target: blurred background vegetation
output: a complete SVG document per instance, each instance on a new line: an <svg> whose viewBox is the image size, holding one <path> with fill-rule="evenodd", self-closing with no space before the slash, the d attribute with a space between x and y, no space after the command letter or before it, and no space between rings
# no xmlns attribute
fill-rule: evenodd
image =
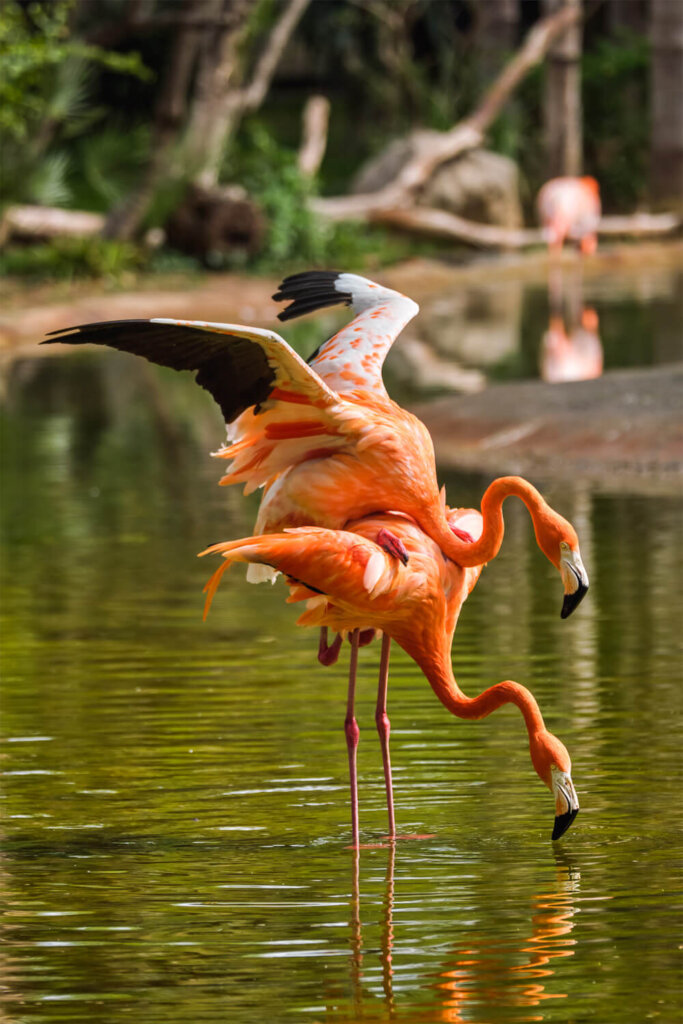
<svg viewBox="0 0 683 1024"><path fill-rule="evenodd" d="M39 278L116 275L131 272L243 267L259 273L324 263L358 267L437 248L437 242L404 237L372 225L322 219L312 211L310 197L346 194L363 164L415 128L445 131L467 116L535 22L563 5L563 0L232 0L6 0L0 8L0 93L1 211L24 204L102 215L101 227L84 233L2 230L0 267L5 273ZM582 8L580 67L584 170L600 180L605 211L629 212L667 198L652 180L653 49L651 26L662 0L586 0ZM524 218L533 223L533 200L542 182L552 175L547 152L547 61L529 72L488 131L488 148L515 161ZM312 95L329 100L329 129L323 128L324 159L311 171L301 170L302 115ZM216 207L205 201L207 193L233 204L230 224L219 238L188 239L201 218L216 224ZM202 189L202 206L194 193L193 228L188 229L188 195Z"/></svg>

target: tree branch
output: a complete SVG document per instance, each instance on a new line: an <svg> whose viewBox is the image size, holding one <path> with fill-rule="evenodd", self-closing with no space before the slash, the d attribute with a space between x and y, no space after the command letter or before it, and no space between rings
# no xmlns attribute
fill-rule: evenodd
<svg viewBox="0 0 683 1024"><path fill-rule="evenodd" d="M330 109L330 102L327 97L320 95L312 95L306 102L303 113L303 130L302 139L298 155L298 167L301 174L305 177L311 178L316 175L322 162L326 150Z"/></svg>
<svg viewBox="0 0 683 1024"><path fill-rule="evenodd" d="M264 99L284 50L298 22L311 0L289 0L279 20L274 27L254 69L250 83L237 92L235 100L240 117L243 113L259 108Z"/></svg>
<svg viewBox="0 0 683 1024"><path fill-rule="evenodd" d="M424 147L405 164L393 181L375 193L318 199L311 203L314 212L329 219L366 218L380 211L408 205L439 165L483 143L485 133L500 112L510 95L532 68L541 61L554 41L579 18L578 9L564 8L558 12L539 21L528 33L522 45L487 91L474 113L460 122L425 149Z"/></svg>

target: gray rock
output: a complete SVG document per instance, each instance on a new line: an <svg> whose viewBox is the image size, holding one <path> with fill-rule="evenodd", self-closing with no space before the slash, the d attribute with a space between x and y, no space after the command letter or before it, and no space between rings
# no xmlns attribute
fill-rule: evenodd
<svg viewBox="0 0 683 1024"><path fill-rule="evenodd" d="M519 193L519 175L517 165L510 158L482 149L477 149L462 154L438 167L419 197L419 204L445 210L470 220L512 228L522 227L523 219ZM379 154L364 165L354 180L352 190L356 193L370 193L379 190L392 181L409 160L423 152L428 152L440 133L426 130L418 130L405 137L394 140Z"/></svg>

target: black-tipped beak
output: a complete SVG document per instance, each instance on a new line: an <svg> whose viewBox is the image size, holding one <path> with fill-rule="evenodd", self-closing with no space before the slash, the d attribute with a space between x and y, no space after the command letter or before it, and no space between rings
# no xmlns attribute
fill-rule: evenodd
<svg viewBox="0 0 683 1024"><path fill-rule="evenodd" d="M579 581L579 585L573 593L565 593L564 599L561 611L561 618L565 619L569 617L583 599L588 590L588 585Z"/></svg>
<svg viewBox="0 0 683 1024"><path fill-rule="evenodd" d="M578 808L577 808L555 817L554 826L552 834L552 840L557 840L563 836L572 824L578 812Z"/></svg>
<svg viewBox="0 0 683 1024"><path fill-rule="evenodd" d="M564 587L565 594L561 614L562 619L567 618L577 607L587 592L589 583L588 575L583 564L578 547L571 550L567 548L561 556L559 567Z"/></svg>

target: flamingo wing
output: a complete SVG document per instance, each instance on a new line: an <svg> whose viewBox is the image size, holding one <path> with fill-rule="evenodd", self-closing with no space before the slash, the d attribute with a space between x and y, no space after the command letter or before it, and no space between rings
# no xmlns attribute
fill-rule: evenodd
<svg viewBox="0 0 683 1024"><path fill-rule="evenodd" d="M420 311L417 303L400 293L355 274L332 271L309 271L287 277L273 297L275 301L291 300L289 305L277 315L284 321L324 307L340 304L351 305L356 315L352 321L319 347L309 358L309 363L331 388L340 393L361 390L371 390L385 397L386 393L382 378L382 368L385 357L401 330Z"/></svg>
<svg viewBox="0 0 683 1024"><path fill-rule="evenodd" d="M329 406L336 401L336 396L312 368L276 332L239 325L158 318L91 323L54 331L43 343L98 344L142 356L151 362L178 370L196 371L196 382L210 393L222 410L226 423L231 423L247 409L260 406L271 398L301 400L319 407Z"/></svg>
<svg viewBox="0 0 683 1024"><path fill-rule="evenodd" d="M403 565L371 540L351 532L313 527L289 529L282 533L268 534L215 544L200 553L200 557L212 553L221 553L226 561L214 574L204 588L207 595L205 618L227 563L242 561L270 566L290 578L293 584L317 595L308 610L324 608L328 599L349 603L361 613L371 608L371 603L379 596L395 588L398 580L403 578ZM299 624L319 624L302 618Z"/></svg>

